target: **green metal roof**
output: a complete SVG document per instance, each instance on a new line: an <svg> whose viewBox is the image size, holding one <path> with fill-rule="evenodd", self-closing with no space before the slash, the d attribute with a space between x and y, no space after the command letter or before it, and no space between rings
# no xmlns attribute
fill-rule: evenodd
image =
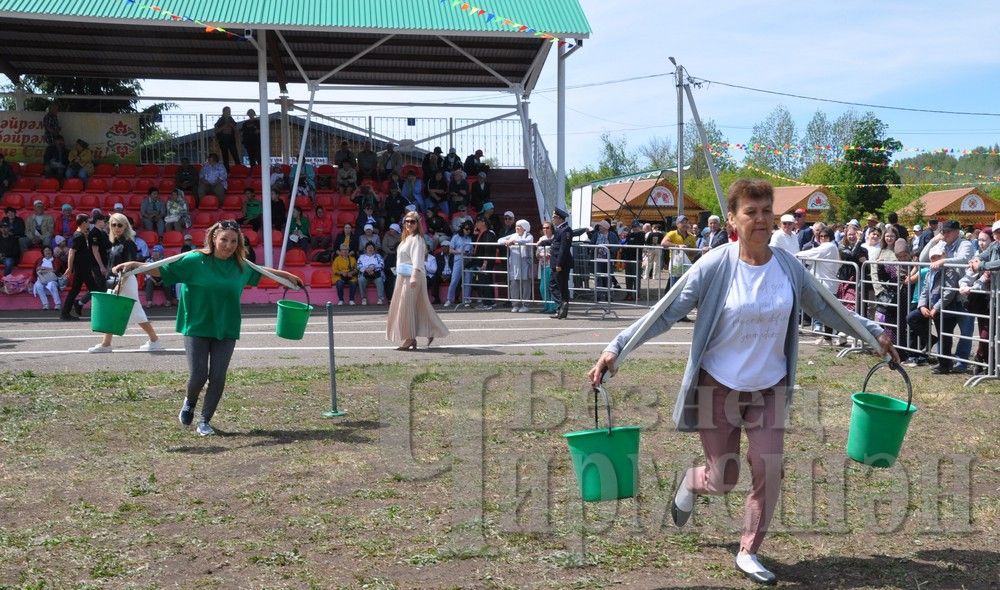
<svg viewBox="0 0 1000 590"><path fill-rule="evenodd" d="M558 36L588 37L591 29L578 0L487 0L469 2L449 0L257 0L133 0L0 0L0 16L20 18L42 17L131 21L171 21L167 13L213 25L273 28L330 28L344 30L394 30L413 34L421 31L455 33L506 33L516 36L534 36L504 24L506 20Z"/></svg>

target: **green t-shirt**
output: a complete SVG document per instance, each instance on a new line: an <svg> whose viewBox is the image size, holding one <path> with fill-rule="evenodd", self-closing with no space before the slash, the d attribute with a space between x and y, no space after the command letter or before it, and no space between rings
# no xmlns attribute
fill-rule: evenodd
<svg viewBox="0 0 1000 590"><path fill-rule="evenodd" d="M252 220L262 215L262 202L256 198L252 200L248 200L245 204L245 216L246 220Z"/></svg>
<svg viewBox="0 0 1000 590"><path fill-rule="evenodd" d="M240 268L233 257L224 261L195 250L180 259L159 268L164 282L181 284L176 324L176 331L184 335L220 339L239 339L241 324L241 297L243 289L246 285L256 286L261 278L260 274L245 264Z"/></svg>

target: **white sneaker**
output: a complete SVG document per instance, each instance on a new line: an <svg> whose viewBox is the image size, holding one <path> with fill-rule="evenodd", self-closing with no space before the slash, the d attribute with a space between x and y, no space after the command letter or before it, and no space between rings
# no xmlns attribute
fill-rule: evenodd
<svg viewBox="0 0 1000 590"><path fill-rule="evenodd" d="M214 428L213 430L208 423L204 422L200 422L197 427L197 433L201 436L208 436L215 434Z"/></svg>
<svg viewBox="0 0 1000 590"><path fill-rule="evenodd" d="M384 300L380 298L380 299L377 300L377 305L382 305L384 304Z"/></svg>
<svg viewBox="0 0 1000 590"><path fill-rule="evenodd" d="M87 349L89 353L109 353L113 350L111 346L103 346L102 343L94 346Z"/></svg>
<svg viewBox="0 0 1000 590"><path fill-rule="evenodd" d="M352 300L348 302L348 305L353 306L355 305L355 302Z"/></svg>
<svg viewBox="0 0 1000 590"><path fill-rule="evenodd" d="M526 313L530 312L530 310L527 306L523 306L523 305L517 310L521 313Z"/></svg>
<svg viewBox="0 0 1000 590"><path fill-rule="evenodd" d="M513 313L517 313L519 310L520 309L516 306L513 306L510 311Z"/></svg>
<svg viewBox="0 0 1000 590"><path fill-rule="evenodd" d="M159 340L154 342L152 341L148 341L139 347L138 346L138 351L143 352L154 352L166 350L162 343Z"/></svg>
<svg viewBox="0 0 1000 590"><path fill-rule="evenodd" d="M49 310L49 306L47 304L42 306L42 310Z"/></svg>
<svg viewBox="0 0 1000 590"><path fill-rule="evenodd" d="M342 300L340 301L339 301L337 305L339 306L343 306L344 305L344 301Z"/></svg>
<svg viewBox="0 0 1000 590"><path fill-rule="evenodd" d="M368 304L368 302L366 298L362 298L361 303L361 305L367 306Z"/></svg>
<svg viewBox="0 0 1000 590"><path fill-rule="evenodd" d="M446 308L451 306L452 304L453 303L449 300L447 300L443 303L442 307Z"/></svg>

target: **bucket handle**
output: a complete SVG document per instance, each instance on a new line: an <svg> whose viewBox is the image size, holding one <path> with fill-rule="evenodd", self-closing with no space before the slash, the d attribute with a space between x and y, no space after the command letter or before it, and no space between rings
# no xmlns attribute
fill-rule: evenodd
<svg viewBox="0 0 1000 590"><path fill-rule="evenodd" d="M111 291L114 295L119 295L123 285L123 281L124 275L123 273L113 273L115 280L114 286Z"/></svg>
<svg viewBox="0 0 1000 590"><path fill-rule="evenodd" d="M594 410L595 430L599 428L599 395L604 397L607 415L608 429L608 435L611 436L613 425L611 409L611 399L609 394L603 384L606 371L602 374L600 384L592 387L594 395Z"/></svg>
<svg viewBox="0 0 1000 590"><path fill-rule="evenodd" d="M867 386L870 379L876 371L886 365L891 369L899 372L903 379L907 389L907 407L904 413L908 413L912 405L912 387L910 379L904 368L893 361L882 361L871 368L864 380L862 387L862 391L867 391Z"/></svg>
<svg viewBox="0 0 1000 590"><path fill-rule="evenodd" d="M306 304L311 306L309 294L307 287L303 286L300 290L304 292L306 296ZM286 299L289 288L285 287L283 295L282 294L282 299Z"/></svg>

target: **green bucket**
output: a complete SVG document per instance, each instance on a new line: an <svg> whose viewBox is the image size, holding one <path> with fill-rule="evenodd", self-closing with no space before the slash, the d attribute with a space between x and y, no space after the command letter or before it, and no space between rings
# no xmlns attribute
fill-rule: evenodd
<svg viewBox="0 0 1000 590"><path fill-rule="evenodd" d="M93 292L92 297L91 328L94 332L123 335L127 328L133 307L136 302L134 299L111 293Z"/></svg>
<svg viewBox="0 0 1000 590"><path fill-rule="evenodd" d="M313 308L309 303L309 297L308 290L303 287L307 299L306 303L283 299L288 291L287 287L282 299L277 302L278 308L276 331L277 336L291 340L302 340L305 330Z"/></svg>
<svg viewBox="0 0 1000 590"><path fill-rule="evenodd" d="M851 459L869 466L884 468L891 467L896 462L912 416L918 409L912 403L912 387L908 374L895 362L882 362L873 367L864 380L862 391L852 394L853 403L846 452ZM888 366L901 374L906 385L908 397L906 401L880 394L867 392L868 382L876 370L883 366Z"/></svg>
<svg viewBox="0 0 1000 590"><path fill-rule="evenodd" d="M595 403L595 429L571 432L563 435L566 439L583 500L588 502L635 497L638 479L640 427L636 426L612 427L610 398L603 386L594 387ZM598 429L598 393L602 394L606 402L608 422L608 428Z"/></svg>

